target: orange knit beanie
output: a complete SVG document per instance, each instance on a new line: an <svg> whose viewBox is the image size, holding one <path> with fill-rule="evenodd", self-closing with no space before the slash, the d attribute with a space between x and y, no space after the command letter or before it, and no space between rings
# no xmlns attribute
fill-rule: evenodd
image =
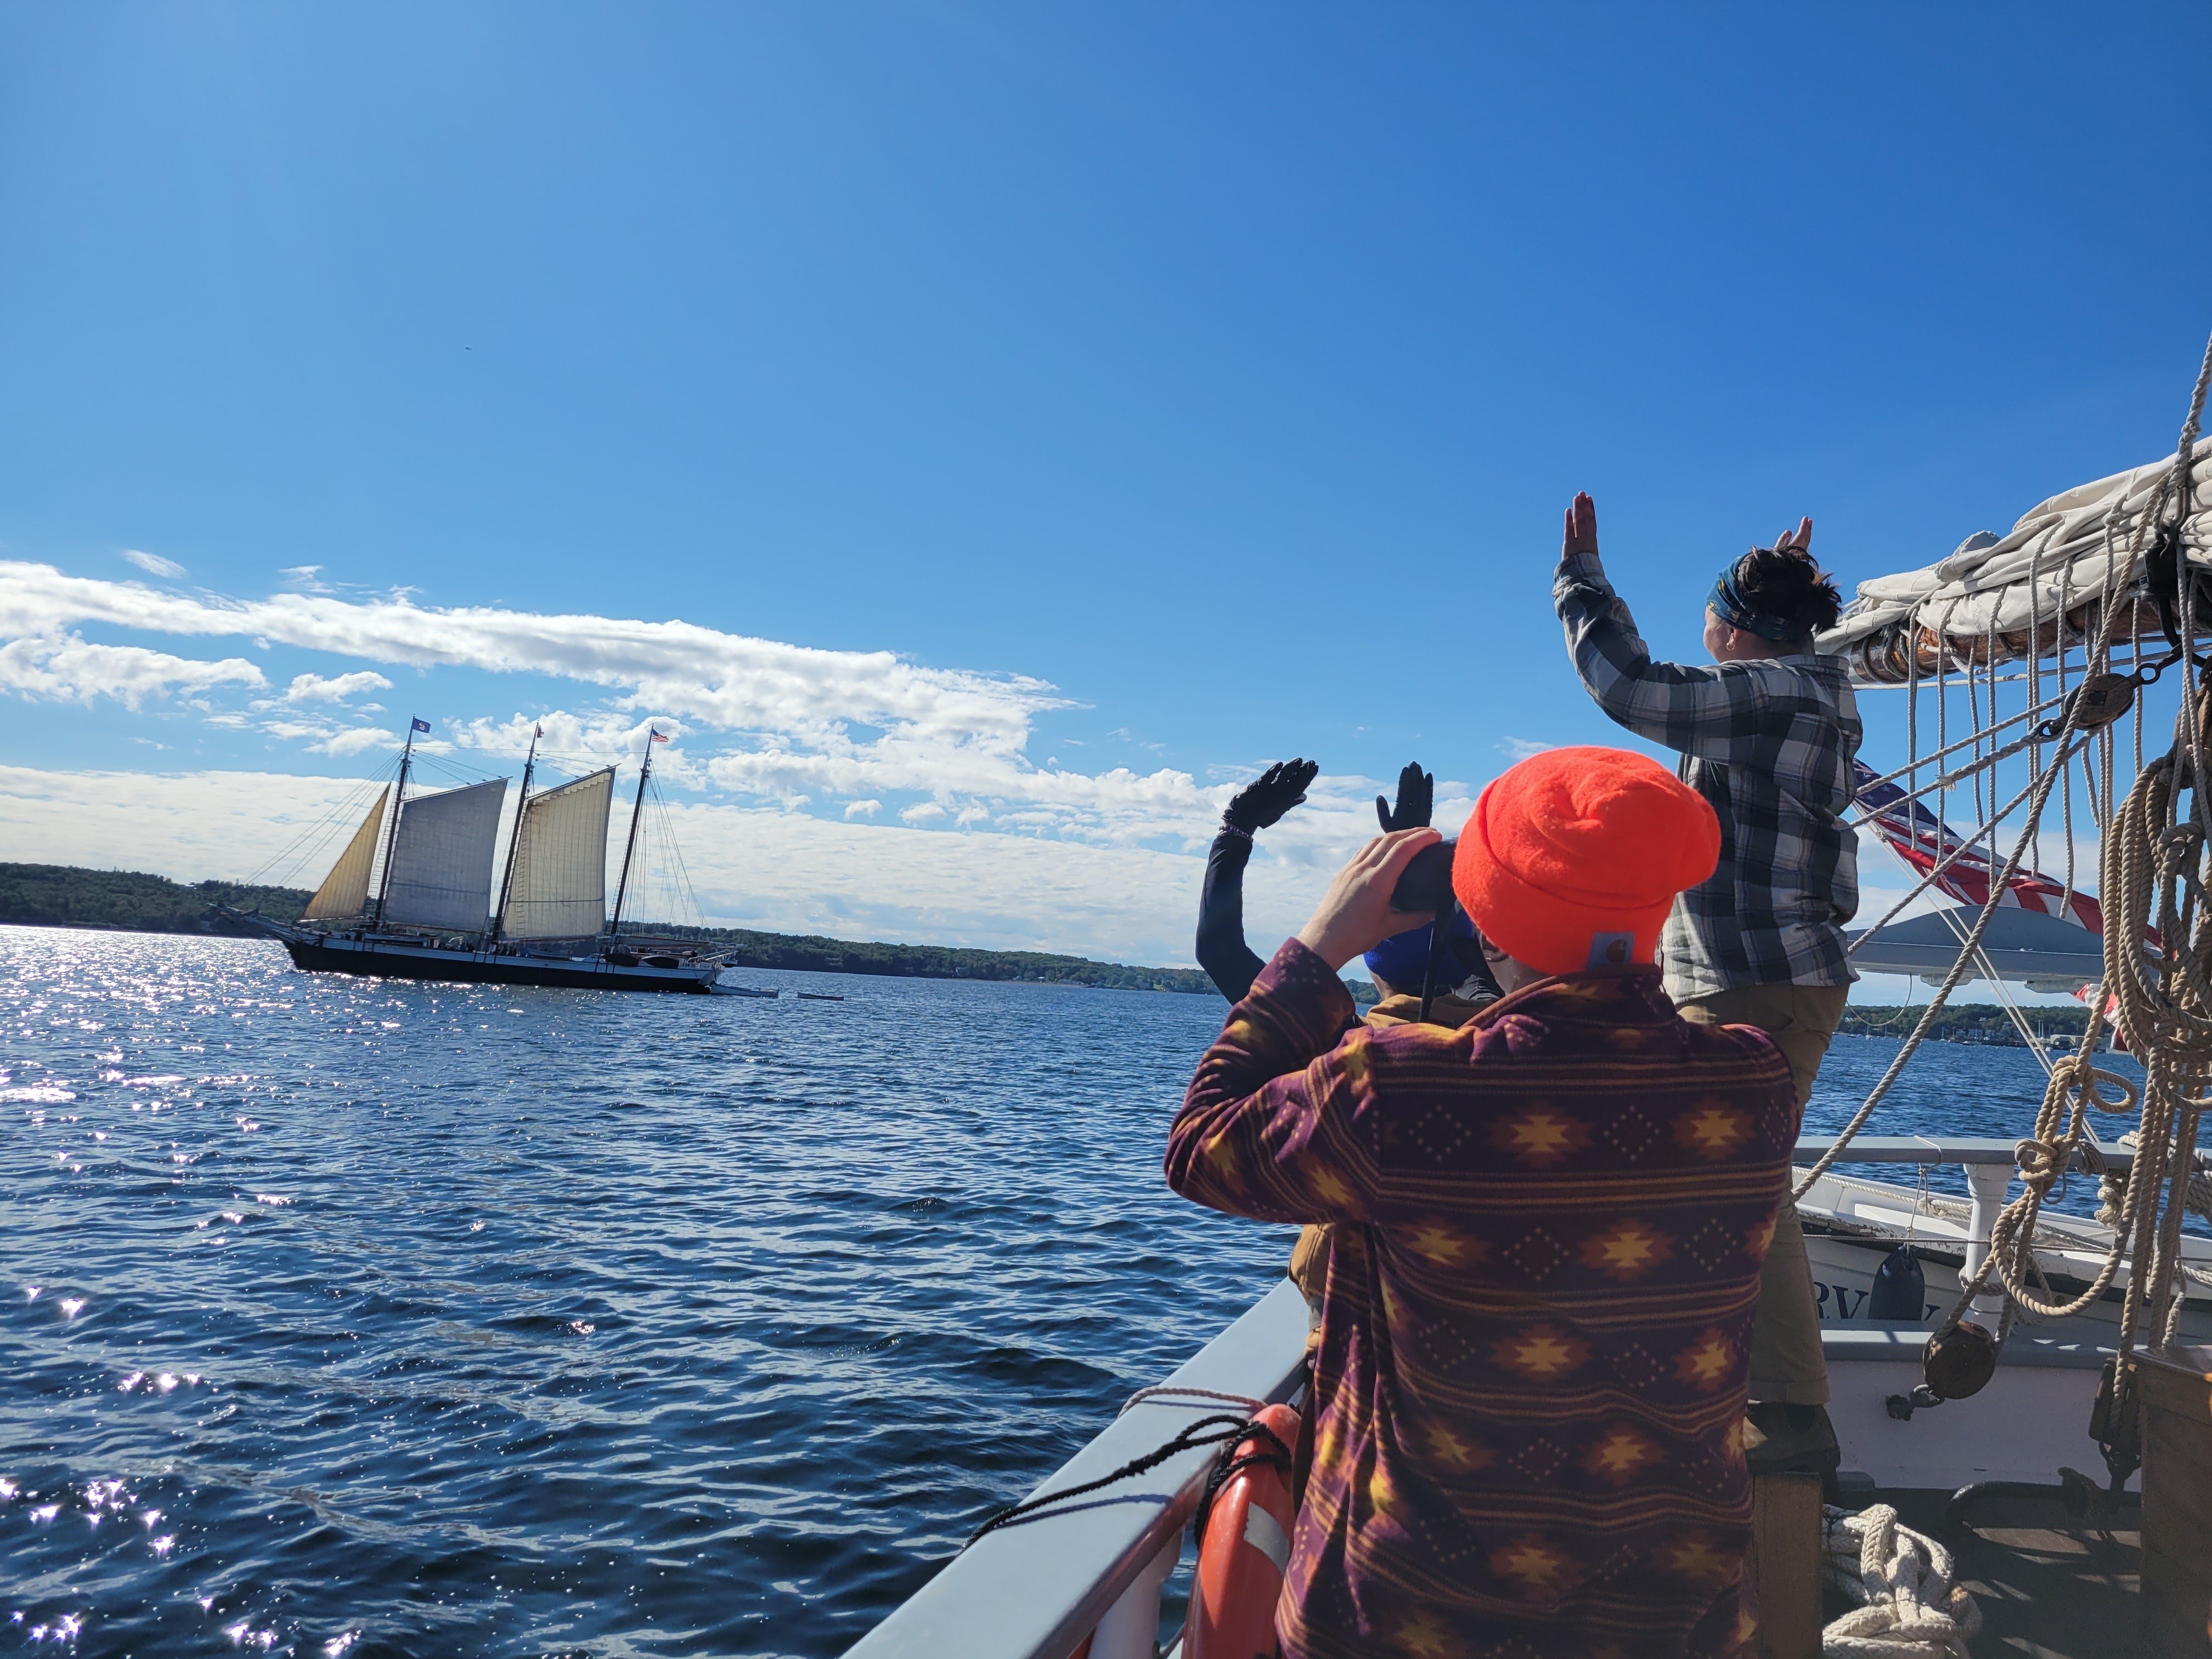
<svg viewBox="0 0 2212 1659"><path fill-rule="evenodd" d="M1453 890L1483 935L1512 958L1548 975L1654 961L1660 931L1676 894L1706 879L1717 866L1719 824L1712 806L1653 760L1626 751L1596 746L1547 750L1514 766L1484 789L1459 839L1453 867Z"/></svg>

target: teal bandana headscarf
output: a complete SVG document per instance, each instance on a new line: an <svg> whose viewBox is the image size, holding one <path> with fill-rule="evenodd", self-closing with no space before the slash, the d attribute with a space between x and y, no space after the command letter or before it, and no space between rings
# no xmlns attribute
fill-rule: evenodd
<svg viewBox="0 0 2212 1659"><path fill-rule="evenodd" d="M1795 642L1807 638L1810 630L1759 611L1747 602L1735 581L1739 562L1724 568L1717 579L1706 603L1727 624L1775 642Z"/></svg>

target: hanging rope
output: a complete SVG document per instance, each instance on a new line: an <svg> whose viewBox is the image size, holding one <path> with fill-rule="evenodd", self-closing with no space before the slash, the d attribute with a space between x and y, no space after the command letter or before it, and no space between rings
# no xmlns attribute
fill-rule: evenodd
<svg viewBox="0 0 2212 1659"><path fill-rule="evenodd" d="M1824 1511L1824 1574L1826 1583L1856 1603L1855 1610L1832 1623L1823 1632L1822 1651L1826 1659L1970 1659L1968 1643L1981 1627L1981 1613L1972 1595L1955 1582L1955 1566L1948 1552L1935 1540L1899 1524L1895 1508L1876 1504L1856 1514L1827 1507Z"/></svg>
<svg viewBox="0 0 2212 1659"><path fill-rule="evenodd" d="M2212 988L2203 966L2212 941L2212 907L2204 902L2212 826L2212 705L2195 647L2197 578L2181 540L2195 502L2191 461L2212 374L2212 343L2209 343L2173 468L2135 520L2089 659L2089 673L2108 671L2124 599L2130 634L2140 633L2135 582L2154 550L2171 556L2174 592L2160 614L2172 617L2184 684L2171 749L2138 775L2118 808L2103 813L2100 897L2104 915L2104 1006L2094 1012L2076 1052L2054 1065L2033 1134L2015 1149L2023 1191L1998 1213L1986 1257L1938 1328L1938 1337L1954 1329L1994 1279L2006 1296L2006 1329L2014 1308L2046 1319L2073 1316L2102 1297L2126 1264L2129 1273L2114 1361L2093 1425L2117 1486L2140 1464L2130 1370L2147 1313L2161 1343L2177 1334L2182 1304L2181 1231L2184 1212L2212 1198L2194 1147L2212 1082ZM2087 1115L2091 1109L2138 1112L2134 1168L2124 1184L2106 1175L2099 1218L2112 1228L2112 1242L2098 1272L2078 1296L2054 1301L2032 1253L2039 1212L2069 1168L2105 1169ZM2141 1090L2094 1062L2108 1024L2121 1035L2146 1072ZM2100 733L2104 790L2109 801L2114 759L2109 725ZM2140 748L2142 708L2138 699L2136 742Z"/></svg>
<svg viewBox="0 0 2212 1659"><path fill-rule="evenodd" d="M1182 1451L1210 1445L1231 1444L1246 1437L1255 1426L1243 1418L1217 1414L1194 1420L1165 1443L1097 1479L1004 1508L988 1517L963 1547L963 1551L990 1533L1016 1521L1149 1471Z"/></svg>

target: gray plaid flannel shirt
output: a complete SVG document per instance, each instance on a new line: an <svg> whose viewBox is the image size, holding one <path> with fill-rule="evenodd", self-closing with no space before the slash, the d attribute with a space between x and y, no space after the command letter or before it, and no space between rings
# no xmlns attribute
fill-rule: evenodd
<svg viewBox="0 0 2212 1659"><path fill-rule="evenodd" d="M1554 600L1577 672L1593 699L1620 726L1684 754L1683 778L1716 808L1723 838L1718 866L1711 879L1678 897L1662 937L1666 989L1677 1001L1758 984L1838 985L1853 981L1842 927L1857 911L1856 833L1844 816L1856 792L1851 766L1863 732L1842 658L1812 654L1698 667L1655 662L1594 553L1563 559L1554 580Z"/></svg>

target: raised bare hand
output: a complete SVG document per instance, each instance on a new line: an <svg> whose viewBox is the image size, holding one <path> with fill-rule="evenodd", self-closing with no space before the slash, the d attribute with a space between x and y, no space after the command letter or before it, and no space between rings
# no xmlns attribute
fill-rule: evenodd
<svg viewBox="0 0 2212 1659"><path fill-rule="evenodd" d="M1596 517L1593 499L1586 493L1578 493L1565 514L1562 554L1562 560L1580 554L1595 555L1598 551Z"/></svg>
<svg viewBox="0 0 2212 1659"><path fill-rule="evenodd" d="M1395 831L1370 841L1340 872L1298 939L1335 970L1386 939L1431 921L1431 913L1404 913L1391 908L1391 895L1407 863L1424 848L1443 840L1437 830L1425 827Z"/></svg>

